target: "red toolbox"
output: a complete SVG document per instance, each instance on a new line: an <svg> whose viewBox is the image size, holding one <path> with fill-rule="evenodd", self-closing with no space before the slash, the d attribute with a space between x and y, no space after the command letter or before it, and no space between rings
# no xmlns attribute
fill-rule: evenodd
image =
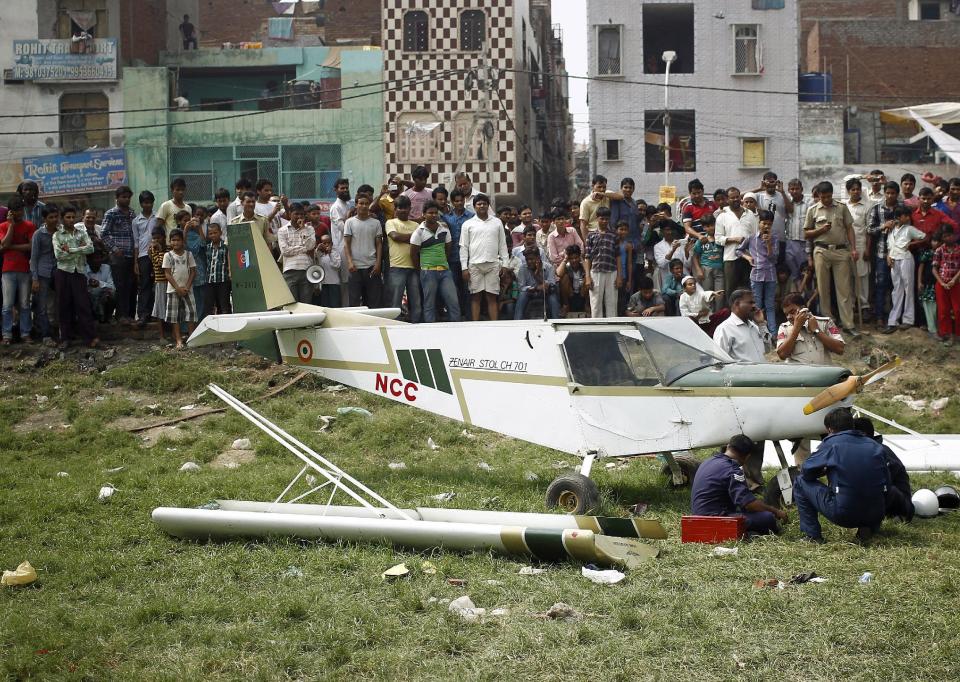
<svg viewBox="0 0 960 682"><path fill-rule="evenodd" d="M716 516L681 516L681 542L686 543L692 542L709 543L719 543L740 540L746 533L746 519L741 516L720 517Z"/></svg>

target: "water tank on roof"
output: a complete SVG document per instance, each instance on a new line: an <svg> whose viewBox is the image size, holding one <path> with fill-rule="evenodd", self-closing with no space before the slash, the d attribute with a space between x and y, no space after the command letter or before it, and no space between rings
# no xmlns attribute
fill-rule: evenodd
<svg viewBox="0 0 960 682"><path fill-rule="evenodd" d="M812 72L799 75L798 92L800 102L828 102L832 101L832 74L828 73Z"/></svg>

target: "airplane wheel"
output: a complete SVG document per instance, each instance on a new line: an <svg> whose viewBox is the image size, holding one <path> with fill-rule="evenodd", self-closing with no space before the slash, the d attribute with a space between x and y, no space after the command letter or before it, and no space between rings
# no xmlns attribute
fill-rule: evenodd
<svg viewBox="0 0 960 682"><path fill-rule="evenodd" d="M779 508L783 507L782 493L776 475L766 482L763 499L766 504ZM792 465L789 470L791 481L795 481L798 475L799 471L798 467Z"/></svg>
<svg viewBox="0 0 960 682"><path fill-rule="evenodd" d="M578 473L570 473L559 477L550 484L546 492L546 504L548 508L560 508L563 512L573 514L583 514L597 507L599 500L599 490L595 483L588 477Z"/></svg>
<svg viewBox="0 0 960 682"><path fill-rule="evenodd" d="M661 473L667 477L670 488L678 488L685 487L691 484L694 478L696 472L700 464L700 461L692 457L684 455L675 455L674 458L680 468L684 481L680 486L674 483L670 469L668 465L663 466Z"/></svg>

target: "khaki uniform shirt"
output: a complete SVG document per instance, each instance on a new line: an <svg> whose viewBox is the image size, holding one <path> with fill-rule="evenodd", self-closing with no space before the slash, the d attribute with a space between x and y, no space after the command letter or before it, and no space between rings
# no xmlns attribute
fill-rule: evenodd
<svg viewBox="0 0 960 682"><path fill-rule="evenodd" d="M817 237L814 241L833 245L845 245L849 248L854 246L849 243L847 230L853 226L853 218L847 206L834 200L830 207L826 207L819 201L808 210L804 226L804 230L818 229L817 218L824 217L831 225L831 230Z"/></svg>
<svg viewBox="0 0 960 682"><path fill-rule="evenodd" d="M832 355L824 346L817 336L804 329L799 334L796 340L793 353L784 361L812 365L833 365ZM817 321L821 329L832 338L843 341L840 330L830 318L816 317ZM777 349L781 347L791 335L794 326L789 322L784 322L779 326L777 338Z"/></svg>

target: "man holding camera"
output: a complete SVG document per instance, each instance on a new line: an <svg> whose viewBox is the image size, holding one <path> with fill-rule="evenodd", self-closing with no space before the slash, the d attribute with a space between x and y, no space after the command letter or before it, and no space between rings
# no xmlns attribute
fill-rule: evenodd
<svg viewBox="0 0 960 682"><path fill-rule="evenodd" d="M782 361L795 363L817 365L833 365L831 354L842 355L846 346L839 330L831 318L815 317L805 306L803 295L798 293L792 293L785 296L782 305L782 309L787 320L779 326L775 350Z"/></svg>

